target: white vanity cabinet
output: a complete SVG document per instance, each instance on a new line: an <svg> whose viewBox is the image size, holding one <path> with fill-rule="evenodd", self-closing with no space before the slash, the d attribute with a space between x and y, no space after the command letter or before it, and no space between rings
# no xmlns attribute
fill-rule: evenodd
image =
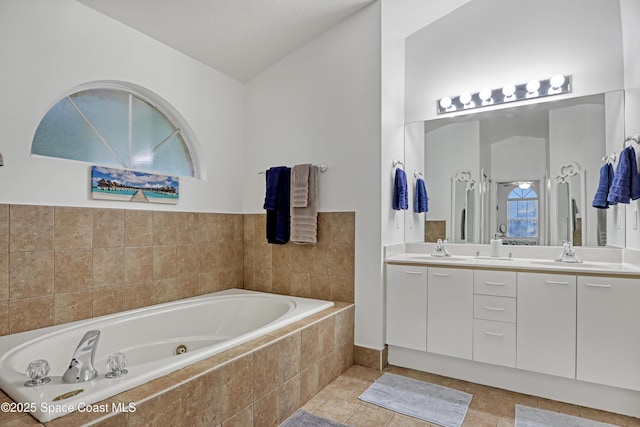
<svg viewBox="0 0 640 427"><path fill-rule="evenodd" d="M576 276L539 273L517 273L517 353L516 368L575 379L576 362Z"/></svg>
<svg viewBox="0 0 640 427"><path fill-rule="evenodd" d="M472 359L473 314L473 270L469 269L445 268L430 267L428 272L427 323L427 352L467 359Z"/></svg>
<svg viewBox="0 0 640 427"><path fill-rule="evenodd" d="M386 277L387 293L386 310L387 308L386 337L387 344L423 351L427 351L427 276L428 268L424 266L396 265L387 265Z"/></svg>
<svg viewBox="0 0 640 427"><path fill-rule="evenodd" d="M616 278L586 276L578 277L577 288L577 379L591 382L640 391L640 279Z"/></svg>

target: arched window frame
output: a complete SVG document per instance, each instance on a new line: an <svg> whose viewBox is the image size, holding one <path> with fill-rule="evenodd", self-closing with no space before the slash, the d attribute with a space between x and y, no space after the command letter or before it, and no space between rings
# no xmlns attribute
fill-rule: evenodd
<svg viewBox="0 0 640 427"><path fill-rule="evenodd" d="M43 117L58 103L62 100L80 92L94 90L114 90L123 92L134 96L148 104L154 108L168 120L173 126L179 130L186 149L189 155L194 178L199 178L204 179L204 173L200 165L201 150L194 132L182 115L171 104L161 97L153 92L141 86L132 83L119 81L94 81L74 87L70 89L57 99L48 107ZM104 166L113 167L113 165L105 165L99 161L70 159L63 157L55 157L74 161L78 161L93 164L103 164ZM33 153L33 140L32 142L31 155L50 157L43 154ZM149 172L162 173L168 173L161 170L153 170ZM121 165L126 169L132 169L126 165ZM115 157L122 164L123 162L116 155Z"/></svg>

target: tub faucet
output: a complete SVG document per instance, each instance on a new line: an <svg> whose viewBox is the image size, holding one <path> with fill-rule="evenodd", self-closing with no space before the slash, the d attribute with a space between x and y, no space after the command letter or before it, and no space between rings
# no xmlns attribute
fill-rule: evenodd
<svg viewBox="0 0 640 427"><path fill-rule="evenodd" d="M447 240L438 239L433 253L432 252L432 256L444 257L448 257L451 256L450 254L445 247L446 243L447 245Z"/></svg>
<svg viewBox="0 0 640 427"><path fill-rule="evenodd" d="M97 377L97 372L93 366L95 353L100 335L100 330L89 330L81 339L74 353L69 366L62 377L62 382L67 383L74 383L90 381Z"/></svg>

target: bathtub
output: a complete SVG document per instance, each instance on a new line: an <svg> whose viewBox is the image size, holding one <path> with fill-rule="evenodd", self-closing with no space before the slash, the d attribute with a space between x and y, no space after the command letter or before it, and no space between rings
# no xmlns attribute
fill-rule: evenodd
<svg viewBox="0 0 640 427"><path fill-rule="evenodd" d="M1 409L30 413L42 423L77 410L101 410L93 404L131 388L135 387L270 332L332 306L332 302L264 293L239 289L232 289L201 296L60 325L0 337L0 388L17 403ZM82 336L89 330L97 330L101 332L95 355L94 367L98 372L98 377L91 381L71 384L63 383L61 379ZM29 363L37 359L46 359L51 367L49 384L30 388L23 385L28 378L25 372ZM107 356L115 352L126 354L128 374L116 379L105 378ZM186 346L186 353L175 355L181 346ZM61 400L53 400L60 396L66 396ZM74 395L79 389L84 391Z"/></svg>

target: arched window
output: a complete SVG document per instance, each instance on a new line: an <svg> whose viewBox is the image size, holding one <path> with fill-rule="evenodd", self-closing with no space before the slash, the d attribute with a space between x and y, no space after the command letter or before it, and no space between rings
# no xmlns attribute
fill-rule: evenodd
<svg viewBox="0 0 640 427"><path fill-rule="evenodd" d="M517 186L508 194L507 203L508 226L507 237L538 237L538 195L533 188L521 188Z"/></svg>
<svg viewBox="0 0 640 427"><path fill-rule="evenodd" d="M35 133L31 149L31 154L89 162L98 165L178 176L197 176L197 166L184 127L175 114L171 115L159 105L162 101L146 90L144 94L119 84L105 84L105 85L78 90L63 98L50 109L41 121Z"/></svg>

